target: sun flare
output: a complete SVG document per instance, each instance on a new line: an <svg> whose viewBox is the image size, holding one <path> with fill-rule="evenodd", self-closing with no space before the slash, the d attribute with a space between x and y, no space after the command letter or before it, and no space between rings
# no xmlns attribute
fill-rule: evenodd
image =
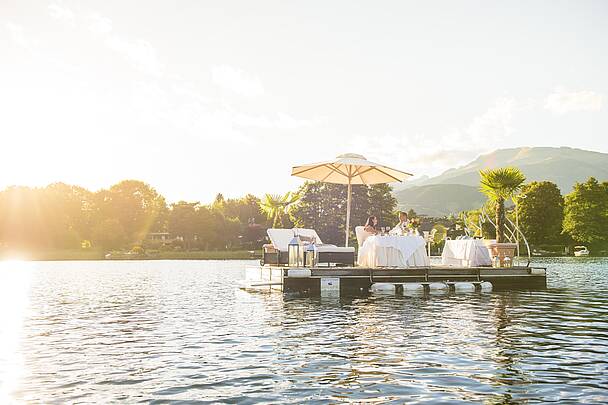
<svg viewBox="0 0 608 405"><path fill-rule="evenodd" d="M11 394L18 385L23 369L23 361L20 349L23 324L29 304L29 296L31 277L32 263L14 258L13 259L0 261L0 306L2 310L0 314L0 362L3 366L0 373L0 402L5 403L11 402Z"/></svg>

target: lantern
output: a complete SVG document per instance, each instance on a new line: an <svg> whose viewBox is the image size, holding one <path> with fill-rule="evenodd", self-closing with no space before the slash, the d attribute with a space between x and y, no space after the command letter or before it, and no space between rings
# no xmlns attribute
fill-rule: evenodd
<svg viewBox="0 0 608 405"><path fill-rule="evenodd" d="M299 267L303 266L304 250L301 240L299 236L295 236L288 244L288 263L290 267Z"/></svg>
<svg viewBox="0 0 608 405"><path fill-rule="evenodd" d="M310 243L307 247L305 253L305 263L306 267L315 267L316 263L316 248L314 243Z"/></svg>

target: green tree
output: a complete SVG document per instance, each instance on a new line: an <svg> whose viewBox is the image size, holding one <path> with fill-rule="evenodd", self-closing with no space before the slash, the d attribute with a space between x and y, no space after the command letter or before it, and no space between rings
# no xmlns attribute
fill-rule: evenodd
<svg viewBox="0 0 608 405"><path fill-rule="evenodd" d="M369 203L368 211L370 215L375 215L378 219L380 226L392 226L399 222L396 210L397 205L397 201L392 192L393 190L389 184L376 184L368 187L368 205Z"/></svg>
<svg viewBox="0 0 608 405"><path fill-rule="evenodd" d="M344 229L345 223L344 219L345 211L346 192L344 186L318 182L307 181L299 188L298 193L301 197L297 206L290 213L292 221L296 227L303 228L314 228L325 243L336 243L344 238Z"/></svg>
<svg viewBox="0 0 608 405"><path fill-rule="evenodd" d="M476 237L480 237L490 239L495 236L495 229L492 225L487 219L480 208L476 210L471 210L463 213L462 217L463 225L467 227L472 234L471 236Z"/></svg>
<svg viewBox="0 0 608 405"><path fill-rule="evenodd" d="M241 198L231 199L224 200L223 214L227 217L232 218L238 218L242 224L250 224L252 223L265 225L267 219L260 209L260 199L254 195L248 194Z"/></svg>
<svg viewBox="0 0 608 405"><path fill-rule="evenodd" d="M122 225L118 219L108 218L110 219L105 219L93 227L92 232L92 240L94 246L101 247L106 250L113 249L118 249L124 247L127 240L126 234Z"/></svg>
<svg viewBox="0 0 608 405"><path fill-rule="evenodd" d="M225 217L221 211L211 208L210 210L212 222L212 237L210 241L212 247L218 249L229 249L234 247L238 242L242 229L240 220L236 218Z"/></svg>
<svg viewBox="0 0 608 405"><path fill-rule="evenodd" d="M49 228L54 230L53 238L55 247L69 248L75 248L81 245L83 240L89 240L91 236L92 217L93 211L93 193L81 187L70 185L63 183L54 183L41 190L45 204L43 208L45 220Z"/></svg>
<svg viewBox="0 0 608 405"><path fill-rule="evenodd" d="M168 217L168 225L167 229L172 236L181 238L186 248L190 249L195 241L199 238L199 235L203 226L200 213L199 214L200 204L197 202L188 203L190 202L181 201L180 202L172 204Z"/></svg>
<svg viewBox="0 0 608 405"><path fill-rule="evenodd" d="M109 218L118 220L124 230L128 245L141 244L149 232L162 231L164 226L163 220L166 216L167 207L164 197L157 193L155 189L143 182L135 180L125 180L114 185L108 190L102 190L95 195L98 223Z"/></svg>
<svg viewBox="0 0 608 405"><path fill-rule="evenodd" d="M263 213L266 214L267 218L272 221L272 228L282 228L284 225L284 219L289 215L289 211L300 198L300 196L296 193L289 192L283 195L266 194L260 203L260 208Z"/></svg>
<svg viewBox="0 0 608 405"><path fill-rule="evenodd" d="M608 241L608 182L599 183L595 178L591 177L585 183L576 183L573 188L573 191L565 196L565 212L563 224L563 231L571 236L573 240L580 243L599 244Z"/></svg>
<svg viewBox="0 0 608 405"><path fill-rule="evenodd" d="M520 195L516 198L519 224L521 230L531 244L545 244L557 242L560 236L564 214L564 200L558 187L555 183L547 181L541 182L532 182L523 186Z"/></svg>
<svg viewBox="0 0 608 405"><path fill-rule="evenodd" d="M0 241L2 245L15 249L24 249L47 248L52 246L52 241L48 231L43 210L44 202L41 197L42 193L39 189L27 187L14 186L6 189L0 194Z"/></svg>
<svg viewBox="0 0 608 405"><path fill-rule="evenodd" d="M505 168L491 169L480 171L480 191L486 195L495 205L496 242L500 243L504 240L505 222L505 202L513 198L520 189L526 178L519 169L511 167Z"/></svg>
<svg viewBox="0 0 608 405"><path fill-rule="evenodd" d="M436 231L433 238L433 244L438 245L446 238L447 234L447 229L444 225L439 223L434 225L433 228Z"/></svg>
<svg viewBox="0 0 608 405"><path fill-rule="evenodd" d="M218 223L218 215L216 214L218 211L213 209L208 206L203 206L201 205L196 208L197 219L196 220L197 225L196 238L198 245L205 249L215 248L219 246L218 239L221 236L217 234L223 231Z"/></svg>
<svg viewBox="0 0 608 405"><path fill-rule="evenodd" d="M212 203L210 208L215 209L222 212L225 208L226 201L222 193L218 193L215 198L213 203Z"/></svg>
<svg viewBox="0 0 608 405"><path fill-rule="evenodd" d="M304 183L297 192L301 197L296 207L292 210L290 215L295 226L303 228L314 228L325 243L343 244L346 213L346 189L345 185L309 181ZM396 222L394 211L396 206L396 201L392 195L390 185L376 185L372 186L358 185L352 188L351 222L353 226L362 225L369 215L376 215L381 225L388 226Z"/></svg>
<svg viewBox="0 0 608 405"><path fill-rule="evenodd" d="M20 249L65 248L76 248L80 246L82 240L90 238L90 215L92 194L83 188L60 183L55 183L44 188L10 187L0 193L0 244Z"/></svg>

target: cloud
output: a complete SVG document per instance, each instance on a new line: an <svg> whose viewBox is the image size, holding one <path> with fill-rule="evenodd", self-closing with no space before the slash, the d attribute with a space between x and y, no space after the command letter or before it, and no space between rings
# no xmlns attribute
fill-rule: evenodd
<svg viewBox="0 0 608 405"><path fill-rule="evenodd" d="M545 100L544 108L556 114L562 114L575 111L599 111L602 107L604 99L603 95L595 92L586 90L582 91L569 91L559 86L555 91L547 96Z"/></svg>
<svg viewBox="0 0 608 405"><path fill-rule="evenodd" d="M511 123L513 112L516 107L516 101L512 98L499 98L494 103L486 112L474 118L471 124L464 131L465 136L458 137L458 141L466 142L467 140L483 144L501 139L510 135L513 131Z"/></svg>
<svg viewBox="0 0 608 405"><path fill-rule="evenodd" d="M310 119L296 118L285 112L258 112L254 113L236 108L223 97L212 96L199 90L196 83L186 83L167 72L153 44L143 39L124 35L114 25L112 19L93 10L86 10L75 12L60 3L53 3L48 10L52 17L63 24L69 23L73 28L90 33L95 41L119 55L144 75L131 82L127 105L132 108L131 114L139 126L162 128L179 132L188 137L197 138L205 138L205 142L219 145L253 143L258 142L259 137L273 137L277 135L274 130L292 130L319 125L323 120L318 118ZM221 88L245 97L255 97L265 94L263 84L258 77L238 68L226 65L211 66L211 81Z"/></svg>
<svg viewBox="0 0 608 405"><path fill-rule="evenodd" d="M37 38L31 38L25 31L21 25L11 22L7 22L6 27L13 42L25 49L26 52L37 61L39 66L44 66L48 69L52 67L56 68L61 71L70 73L71 74L78 71L78 67L70 63L63 59L55 57L56 56L49 52L44 47L40 46L40 40Z"/></svg>
<svg viewBox="0 0 608 405"><path fill-rule="evenodd" d="M110 35L104 40L104 44L110 49L122 55L137 69L145 73L158 77L162 75L164 68L157 55L155 48L148 42L140 39L132 40L116 35Z"/></svg>
<svg viewBox="0 0 608 405"><path fill-rule="evenodd" d="M423 173L430 175L437 175L449 168L463 164L476 157L480 152L477 145L472 145L468 143L455 146L444 142L451 135L445 135L438 141L436 137L432 137L421 134L413 135L405 135L387 134L378 136L369 137L357 135L350 138L347 145L342 146L340 152L348 152L361 153L370 160L377 161L407 171L416 175Z"/></svg>
<svg viewBox="0 0 608 405"><path fill-rule="evenodd" d="M424 173L432 176L440 174L450 168L459 166L467 163L482 153L497 149L505 138L513 134L512 120L514 112L523 107L513 98L503 98L497 99L481 114L472 118L469 124L462 128L447 130L442 134L431 136L427 134L388 134L377 136L352 136L345 147L347 151L362 153L368 158L392 165L415 174Z"/></svg>
<svg viewBox="0 0 608 405"><path fill-rule="evenodd" d="M48 6L49 13L51 17L55 19L64 21L74 25L76 17L74 12L68 7L61 4L53 3Z"/></svg>
<svg viewBox="0 0 608 405"><path fill-rule="evenodd" d="M115 32L113 32L113 24L111 19L95 12L87 14L83 13L76 13L68 7L62 4L52 3L48 8L50 16L62 22L75 26L85 27L89 31L98 37L106 47L119 54L123 57L137 70L155 77L159 77L163 75L164 67L158 57L156 50L149 42L142 39L133 39Z"/></svg>
<svg viewBox="0 0 608 405"><path fill-rule="evenodd" d="M264 94L264 88L260 80L257 76L253 76L242 70L237 68L225 65L211 67L211 76L214 83L223 88L231 91L239 95L247 97L256 97Z"/></svg>
<svg viewBox="0 0 608 405"><path fill-rule="evenodd" d="M8 32L10 37L16 44L25 48L30 48L35 45L35 41L28 39L24 33L24 29L21 25L11 22L6 22L6 28Z"/></svg>
<svg viewBox="0 0 608 405"><path fill-rule="evenodd" d="M266 129L287 129L285 130L304 128L316 126L323 122L323 120L318 118L310 120L305 120L297 119L288 114L281 112L273 116L262 115L234 114L234 122L237 126Z"/></svg>
<svg viewBox="0 0 608 405"><path fill-rule="evenodd" d="M113 27L112 20L108 18L97 13L93 13L86 18L88 22L88 29L95 34L99 35L103 35L108 34L112 31Z"/></svg>
<svg viewBox="0 0 608 405"><path fill-rule="evenodd" d="M205 138L207 143L212 143L218 145L237 144L256 144L262 136L266 139L277 136L276 130L286 131L317 126L324 122L321 118L307 119L297 119L286 113L281 112L270 114L252 114L234 109L227 101L212 100L202 95L192 87L188 88L178 83L171 83L165 84L159 81L141 81L132 87L131 104L134 108L137 118L142 125L159 127L165 125L195 138ZM263 133L252 136L255 132L248 129L264 129Z"/></svg>

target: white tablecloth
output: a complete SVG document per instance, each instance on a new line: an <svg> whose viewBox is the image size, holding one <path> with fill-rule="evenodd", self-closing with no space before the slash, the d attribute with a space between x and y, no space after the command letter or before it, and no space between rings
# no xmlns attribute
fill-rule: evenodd
<svg viewBox="0 0 608 405"><path fill-rule="evenodd" d="M430 262L426 252L424 239L420 236L384 236L374 235L367 238L359 250L358 255L358 265L368 267L400 267L429 266Z"/></svg>
<svg viewBox="0 0 608 405"><path fill-rule="evenodd" d="M492 264L489 251L484 240L476 239L468 239L466 240L446 240L445 246L442 253L442 265L467 267L488 266Z"/></svg>

